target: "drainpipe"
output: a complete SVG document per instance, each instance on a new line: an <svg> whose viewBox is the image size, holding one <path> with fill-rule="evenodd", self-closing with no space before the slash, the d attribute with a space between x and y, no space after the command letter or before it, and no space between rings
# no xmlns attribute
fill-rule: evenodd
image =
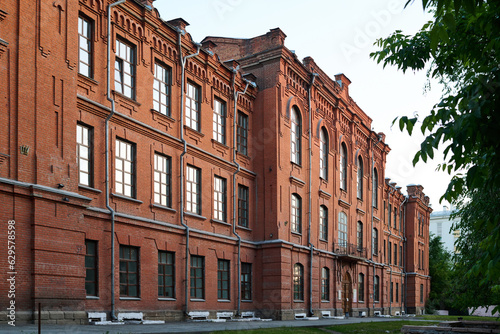
<svg viewBox="0 0 500 334"><path fill-rule="evenodd" d="M403 265L402 271L403 275L401 277L401 284L404 284L406 290L405 278L406 276L406 268L405 264L406 260L405 258L406 252L405 253L406 238L403 230L403 234L402 240L403 244L402 247L402 253L399 255L402 257L401 262ZM400 310L402 313L403 307L405 308L405 313L406 315L406 310L407 309L403 306L406 305L406 297L404 293L404 302L402 299L401 304ZM401 212L402 208L407 199L406 195L403 201L400 205L399 208L399 212ZM400 223L402 224L401 225L405 231L405 221L404 221ZM400 215L400 221L404 217ZM401 235L401 230L400 233ZM402 291L403 293L403 288Z"/></svg>
<svg viewBox="0 0 500 334"><path fill-rule="evenodd" d="M185 31L177 27L175 28L178 33L178 38L179 56L181 67L181 94L180 117L180 138L183 145L183 151L180 156L180 223L185 228L186 234L185 263L185 315L188 315L189 306L188 301L189 303L189 236L190 230L188 225L184 221L184 156L187 152L187 143L184 137L184 102L185 80L185 66L187 59L199 55L201 44L195 43L197 47L197 52L185 57L182 56L182 37L185 33Z"/></svg>
<svg viewBox="0 0 500 334"><path fill-rule="evenodd" d="M311 241L311 230L312 212L311 208L312 202L312 184L311 186L312 178L312 118L312 113L311 100L312 88L314 84L316 77L320 74L312 73L311 83L308 90L308 95L309 115L308 119L309 133L309 138L308 142L309 148L309 165L308 200L308 244L310 248L310 256L309 289L309 315L313 317L313 310L312 305L313 301L312 286L313 281L312 277L313 273L313 255L314 247Z"/></svg>
<svg viewBox="0 0 500 334"><path fill-rule="evenodd" d="M395 188L390 184L388 184L390 188L389 190L388 197L387 209L388 213L388 220L390 219L392 212L389 211L390 200L391 190L392 188L392 192L395 192ZM388 265L390 272L390 287L392 283L392 272L393 270L392 265L390 260ZM389 298L389 315L391 315L392 311L392 300L393 299ZM388 226L389 232L389 240L392 235L393 235L391 229L391 225L389 222ZM392 254L387 254L391 256L391 260L393 260ZM394 296L394 289L392 289L393 294ZM392 248L390 252L393 252ZM393 245L396 247L398 246ZM397 254L397 249L396 252Z"/></svg>
<svg viewBox="0 0 500 334"><path fill-rule="evenodd" d="M404 302L405 314L408 314L407 305L407 284L408 286L407 277L408 273L407 272L407 264L406 257L407 249L406 226L406 206L404 206L403 215L403 220L404 224L403 226L404 232L403 230L404 238L404 244L403 251L405 255L404 257L404 261L403 266L404 264L404 287L405 285L404 294ZM409 197L405 195L405 201L407 202Z"/></svg>
<svg viewBox="0 0 500 334"><path fill-rule="evenodd" d="M371 174L372 186L373 188L374 169L374 151L376 146L380 143L382 139L382 135L378 135L378 140L376 144L372 147L371 156ZM371 223L372 241L373 243L373 223L374 225L373 218L374 214L373 197L373 189L372 190L372 194L371 215ZM373 264L373 279L374 281L375 273L375 263L373 260L373 249L374 245L372 243L372 249L370 258ZM373 291L373 310L375 313L375 299L374 297L375 291ZM378 241L378 236L377 238L377 243ZM377 246L377 251L378 249L378 244ZM380 280L379 282L379 287L380 285ZM368 309L368 313L369 315L369 311Z"/></svg>
<svg viewBox="0 0 500 334"><path fill-rule="evenodd" d="M233 80L232 85L234 97L233 120L233 163L237 168L233 175L233 181L232 179L233 187L233 234L237 237L238 241L237 268L237 280L239 281L241 276L241 237L236 231L237 207L236 203L237 199L236 175L240 172L241 168L236 159L237 126L236 124L237 112L237 103L239 95L244 95L248 89L249 85L256 87L255 83L246 80L246 85L244 91L236 91L235 85L235 81L237 73L237 69L233 69ZM241 286L240 282L238 282L237 312L236 314L238 317L241 313Z"/></svg>
<svg viewBox="0 0 500 334"><path fill-rule="evenodd" d="M116 320L115 309L115 247L114 243L115 225L115 212L110 205L110 198L109 165L109 122L115 112L115 103L114 98L111 97L110 76L111 60L111 12L112 8L125 2L127 0L120 0L108 5L107 48L107 100L111 102L111 111L105 120L105 184L106 208L111 212L111 312L111 320Z"/></svg>

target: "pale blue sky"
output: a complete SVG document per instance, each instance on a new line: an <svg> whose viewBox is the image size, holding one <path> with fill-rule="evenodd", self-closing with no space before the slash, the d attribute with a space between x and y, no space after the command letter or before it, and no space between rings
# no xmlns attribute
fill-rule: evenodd
<svg viewBox="0 0 500 334"><path fill-rule="evenodd" d="M350 95L373 121L374 131L386 133L386 141L392 150L387 159L386 175L403 187L411 183L423 185L425 193L430 197L434 210L439 211L443 208L438 199L445 191L450 178L447 174L435 171L438 161L429 164L419 163L414 169L410 163L419 146L423 136L410 136L400 132L397 126L391 127L392 120L399 115L413 115L414 111L424 116L438 100L441 94L439 85L433 83L431 92L423 92L426 81L425 72L403 74L394 68L384 68L369 58L369 53L375 50L373 44L377 38L386 36L398 29L407 34L414 34L431 16L423 13L421 1L417 1L406 9L402 8L406 0L356 0L352 1L326 0L299 1L295 0L191 0L185 1L157 0L153 3L165 21L180 17L190 23L187 29L194 41L199 42L206 36L249 38L267 33L270 29L278 27L287 35L285 45L296 53L300 60L310 55L329 77L342 72L351 80Z"/></svg>

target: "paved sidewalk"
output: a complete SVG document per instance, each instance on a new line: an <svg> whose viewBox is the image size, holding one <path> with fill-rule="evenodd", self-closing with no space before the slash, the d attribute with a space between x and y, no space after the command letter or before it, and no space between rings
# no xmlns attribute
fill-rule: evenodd
<svg viewBox="0 0 500 334"><path fill-rule="evenodd" d="M407 318L396 317L392 318L352 318L340 320L336 319L322 319L314 321L306 320L279 321L263 322L228 322L222 323L200 322L172 322L160 325L64 325L42 325L42 334L79 334L88 333L111 334L125 334L132 333L151 334L174 333L208 333L214 331L234 331L252 329L268 328L287 327L313 327L328 326L338 324L344 324L368 322L377 322L407 320L420 321L413 318ZM37 325L19 325L14 327L7 325L0 325L0 334L12 334L16 333L31 334L38 334L38 329Z"/></svg>

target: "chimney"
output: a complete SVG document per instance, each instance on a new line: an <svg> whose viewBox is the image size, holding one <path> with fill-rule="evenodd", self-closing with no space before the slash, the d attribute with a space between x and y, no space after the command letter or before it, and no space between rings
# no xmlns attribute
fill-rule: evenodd
<svg viewBox="0 0 500 334"><path fill-rule="evenodd" d="M172 20L167 21L167 23L174 27L177 27L185 32L186 28L189 24L188 22L181 18L177 18ZM152 1L150 0L141 0L144 1Z"/></svg>

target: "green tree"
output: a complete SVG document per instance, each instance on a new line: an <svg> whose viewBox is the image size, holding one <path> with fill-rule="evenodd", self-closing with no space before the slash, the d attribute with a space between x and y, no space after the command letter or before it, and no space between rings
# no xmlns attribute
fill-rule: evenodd
<svg viewBox="0 0 500 334"><path fill-rule="evenodd" d="M447 252L441 239L439 236L431 235L429 243L429 273L431 277L431 288L428 300L426 306L426 311L430 313L436 309L448 309L452 306L451 291L452 287L451 282L452 274L451 255Z"/></svg>
<svg viewBox="0 0 500 334"><path fill-rule="evenodd" d="M425 137L412 163L434 158L434 150L444 146L444 161L439 168L454 176L442 198L472 212L477 207L485 207L485 197L477 194L496 194L500 188L500 142L498 134L500 123L500 0L422 0L424 9L433 13L433 20L428 22L414 36L404 35L400 30L376 42L380 50L370 54L377 62L396 66L403 71L428 69L428 79L436 79L445 85L441 100L424 119L399 117L400 130L406 129L410 135L417 123ZM482 213L480 218L473 215L458 227L470 230L472 235L476 231L485 231L476 238L470 240L470 249L475 250L480 257L473 257L473 252L466 252L459 258L461 269L468 278L475 279L467 282L496 293L500 290L500 200L495 202L488 202L488 211ZM471 288L462 296L468 303L475 303L477 299ZM463 195L469 195L470 201L465 201ZM465 247L465 243L459 243L458 247ZM466 260L466 254L472 256ZM498 299L492 301L500 304Z"/></svg>

